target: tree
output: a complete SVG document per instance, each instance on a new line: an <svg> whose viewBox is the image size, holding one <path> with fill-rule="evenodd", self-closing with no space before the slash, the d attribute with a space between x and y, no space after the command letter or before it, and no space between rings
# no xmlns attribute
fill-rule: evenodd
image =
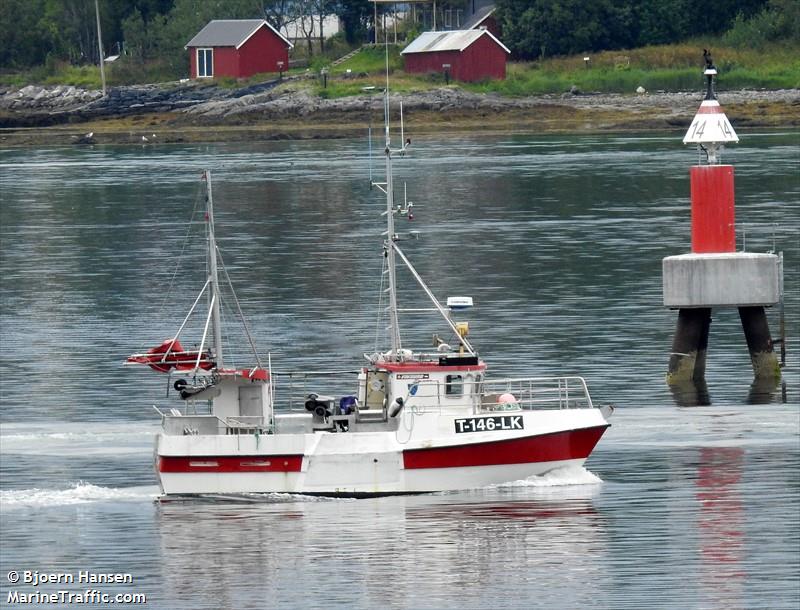
<svg viewBox="0 0 800 610"><path fill-rule="evenodd" d="M335 0L332 4L332 9L342 21L346 40L350 44L363 41L367 39L367 32L372 21L373 15L373 8L372 3L367 0Z"/></svg>
<svg viewBox="0 0 800 610"><path fill-rule="evenodd" d="M313 55L313 36L315 32L315 19L314 10L316 3L314 0L297 0L294 4L295 13L293 16L292 22L296 24L299 30L302 32L307 44L307 54L310 59Z"/></svg>
<svg viewBox="0 0 800 610"><path fill-rule="evenodd" d="M43 33L39 24L39 15L43 12L44 0L1 0L0 6L0 64L4 69L13 68L21 68L44 63L51 46L43 44Z"/></svg>
<svg viewBox="0 0 800 610"><path fill-rule="evenodd" d="M582 0L497 0L497 17L503 29L503 38L516 57L527 58L638 46L674 42L695 35L721 32L729 28L738 14L753 15L764 6L767 0L715 0L712 5L694 0L595 0L588 2ZM777 0L787 5L798 0Z"/></svg>
<svg viewBox="0 0 800 610"><path fill-rule="evenodd" d="M581 0L501 0L498 4L498 17L502 27L504 39L516 56L530 58L595 50L610 37L610 32L617 32L623 29L615 25L616 12L614 3L608 0L599 0L595 2L585 2Z"/></svg>
<svg viewBox="0 0 800 610"><path fill-rule="evenodd" d="M263 18L279 31L283 28L290 16L293 2L286 0L264 0L262 1L256 0L256 4L260 5L261 14Z"/></svg>
<svg viewBox="0 0 800 610"><path fill-rule="evenodd" d="M98 63L98 53L94 4L81 0L45 0L42 17L39 22L40 27L44 34L44 41L54 55L63 59L68 59L72 64L93 63Z"/></svg>
<svg viewBox="0 0 800 610"><path fill-rule="evenodd" d="M324 25L325 17L334 13L335 5L336 4L335 0L314 0L319 21L320 52L323 53L325 49Z"/></svg>
<svg viewBox="0 0 800 610"><path fill-rule="evenodd" d="M151 39L148 35L144 20L140 11L136 10L122 22L122 28L125 44L125 48L129 55L141 62L148 56L148 51L151 43Z"/></svg>

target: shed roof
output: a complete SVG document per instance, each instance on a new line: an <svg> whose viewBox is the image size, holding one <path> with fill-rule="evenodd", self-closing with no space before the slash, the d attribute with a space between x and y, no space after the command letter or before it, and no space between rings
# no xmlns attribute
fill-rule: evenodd
<svg viewBox="0 0 800 610"><path fill-rule="evenodd" d="M184 46L188 47L205 47L232 46L238 49L254 34L263 26L267 27L279 37L292 49L292 43L266 21L262 19L254 19L252 20L212 20Z"/></svg>
<svg viewBox="0 0 800 610"><path fill-rule="evenodd" d="M484 20L492 14L495 10L495 5L488 5L477 10L474 15L461 26L462 30L466 30L475 29Z"/></svg>
<svg viewBox="0 0 800 610"><path fill-rule="evenodd" d="M439 31L435 32L424 32L404 49L401 54L406 54L445 51L462 51L479 39L482 36L488 36L498 44L506 53L510 53L509 49L487 30L478 29L476 30L458 30L443 32Z"/></svg>

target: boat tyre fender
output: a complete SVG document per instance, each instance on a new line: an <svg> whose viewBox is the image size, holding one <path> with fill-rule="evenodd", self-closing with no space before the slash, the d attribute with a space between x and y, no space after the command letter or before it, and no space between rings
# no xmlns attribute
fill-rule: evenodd
<svg viewBox="0 0 800 610"><path fill-rule="evenodd" d="M317 417L323 418L330 417L331 413L323 404L319 404L314 408L314 412Z"/></svg>
<svg viewBox="0 0 800 610"><path fill-rule="evenodd" d="M401 412L404 406L404 399L401 397L397 397L393 402L390 408L389 413L390 417L394 418Z"/></svg>

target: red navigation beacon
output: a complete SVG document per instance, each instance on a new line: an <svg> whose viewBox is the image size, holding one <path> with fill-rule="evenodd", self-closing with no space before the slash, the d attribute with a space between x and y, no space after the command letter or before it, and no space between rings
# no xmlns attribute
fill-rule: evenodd
<svg viewBox="0 0 800 610"><path fill-rule="evenodd" d="M690 169L691 191L691 253L665 257L662 262L664 306L678 310L678 320L670 356L668 382L675 386L704 383L706 352L713 308L738 307L753 365L755 381L772 386L780 377L780 370L774 352L765 309L782 301L782 254L737 251L735 224L733 166L720 164L721 153L725 144L738 142L738 137L718 102L714 90L714 81L717 74L709 52L704 51L707 93L683 140L684 144L696 144L700 162Z"/></svg>
<svg viewBox="0 0 800 610"><path fill-rule="evenodd" d="M702 163L690 168L691 188L692 253L714 253L735 252L736 248L734 203L734 177L733 166L720 164L720 153L726 143L738 143L738 137L716 98L713 87L717 70L709 61L704 72L708 82L706 95L683 140L684 144L697 144ZM704 154L706 164L702 164Z"/></svg>

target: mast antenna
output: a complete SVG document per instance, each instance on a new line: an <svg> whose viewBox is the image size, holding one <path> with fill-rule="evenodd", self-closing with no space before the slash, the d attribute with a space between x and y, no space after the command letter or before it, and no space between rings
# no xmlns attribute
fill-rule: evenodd
<svg viewBox="0 0 800 610"><path fill-rule="evenodd" d="M211 284L210 303L211 310L210 314L214 343L214 351L218 369L223 367L223 350L222 346L219 284L217 266L217 256L214 225L213 200L210 170L204 170L204 177L206 181L207 205L207 216L209 275L208 279Z"/></svg>

